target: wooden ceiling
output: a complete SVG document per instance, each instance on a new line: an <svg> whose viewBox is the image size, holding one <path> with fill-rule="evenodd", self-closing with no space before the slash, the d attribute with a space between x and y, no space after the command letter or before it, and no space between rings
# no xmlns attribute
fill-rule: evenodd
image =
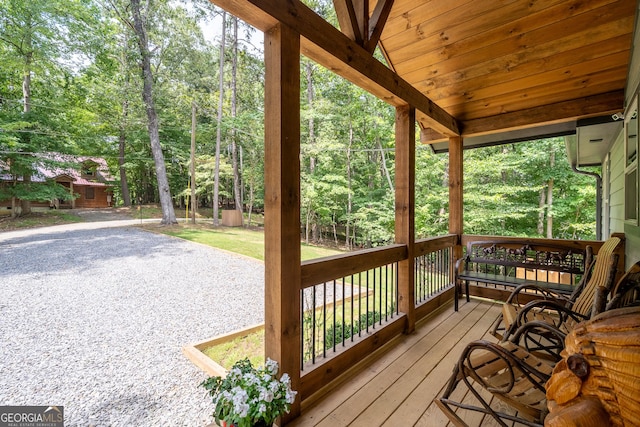
<svg viewBox="0 0 640 427"><path fill-rule="evenodd" d="M622 110L637 4L634 0L370 0L334 0L342 32L370 52L377 41L391 68L400 76L459 122L463 135L477 135L568 121L609 114ZM440 139L442 135L429 131L429 124L422 121L424 142Z"/></svg>

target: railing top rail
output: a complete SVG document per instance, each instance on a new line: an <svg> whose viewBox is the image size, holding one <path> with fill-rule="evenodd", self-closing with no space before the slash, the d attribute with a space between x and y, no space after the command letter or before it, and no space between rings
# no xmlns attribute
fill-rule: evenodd
<svg viewBox="0 0 640 427"><path fill-rule="evenodd" d="M360 251L330 256L302 262L301 267L301 289L331 280L352 275L378 267L407 259L408 255L407 245L401 244L395 244L378 248L366 249Z"/></svg>
<svg viewBox="0 0 640 427"><path fill-rule="evenodd" d="M418 257L425 254L447 248L452 247L456 244L458 240L458 236L454 234L448 234L448 235L433 237L422 239L416 240L414 247L414 256Z"/></svg>

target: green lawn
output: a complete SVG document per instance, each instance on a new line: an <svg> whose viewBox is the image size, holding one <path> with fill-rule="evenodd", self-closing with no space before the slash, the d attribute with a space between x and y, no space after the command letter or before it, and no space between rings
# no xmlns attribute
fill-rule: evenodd
<svg viewBox="0 0 640 427"><path fill-rule="evenodd" d="M156 228L157 231L173 236L244 255L264 261L264 232L237 227L222 227L214 228L192 227L188 225L182 225L163 229L165 228ZM313 259L338 254L343 252L337 250L321 247L301 244L301 255L303 260Z"/></svg>
<svg viewBox="0 0 640 427"><path fill-rule="evenodd" d="M64 210L48 210L50 211L35 212L13 219L8 215L0 215L0 231L10 231L20 229L43 227L51 226L83 221L83 219Z"/></svg>

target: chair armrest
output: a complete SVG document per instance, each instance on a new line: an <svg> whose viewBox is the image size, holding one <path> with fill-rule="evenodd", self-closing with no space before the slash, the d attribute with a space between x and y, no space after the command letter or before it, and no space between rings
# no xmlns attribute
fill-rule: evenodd
<svg viewBox="0 0 640 427"><path fill-rule="evenodd" d="M569 318L573 319L577 322L583 321L588 319L588 317L575 312L568 308L564 305L552 300L535 300L525 305L518 313L517 324L519 327L532 320L536 320L535 314L544 311L548 311L557 315L557 319L551 324L557 328L558 328Z"/></svg>
<svg viewBox="0 0 640 427"><path fill-rule="evenodd" d="M551 300L564 303L566 306L572 303L566 296L552 290L531 284L523 284L516 287L511 293L507 299L506 303L522 305L518 303L518 296L521 292L534 291L540 294L538 299L545 300Z"/></svg>
<svg viewBox="0 0 640 427"><path fill-rule="evenodd" d="M518 328L509 339L512 343L525 348L531 353L542 359L550 360L555 363L562 359L560 352L564 349L566 334L556 327L546 322L533 320L525 323Z"/></svg>

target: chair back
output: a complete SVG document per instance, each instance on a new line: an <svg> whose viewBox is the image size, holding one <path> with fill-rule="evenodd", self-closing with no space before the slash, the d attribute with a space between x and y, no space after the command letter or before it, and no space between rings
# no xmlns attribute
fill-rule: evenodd
<svg viewBox="0 0 640 427"><path fill-rule="evenodd" d="M620 238L614 236L609 238L601 247L597 253L595 263L589 279L575 301L572 307L572 311L586 316L590 316L594 303L597 287L610 288L615 276L617 260L617 256L614 252L621 241Z"/></svg>
<svg viewBox="0 0 640 427"><path fill-rule="evenodd" d="M611 298L609 302L606 306L606 311L614 309L640 305L640 261L637 261L623 276L611 291Z"/></svg>

